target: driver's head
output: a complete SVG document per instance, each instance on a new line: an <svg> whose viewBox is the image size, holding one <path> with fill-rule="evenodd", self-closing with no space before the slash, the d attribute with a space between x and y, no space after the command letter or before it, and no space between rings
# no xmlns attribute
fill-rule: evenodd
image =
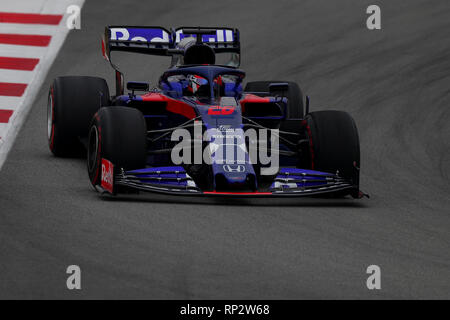
<svg viewBox="0 0 450 320"><path fill-rule="evenodd" d="M208 82L207 79L197 75L190 75L187 77L188 83L186 90L189 95L191 95L199 97L209 97L210 93L210 87Z"/></svg>

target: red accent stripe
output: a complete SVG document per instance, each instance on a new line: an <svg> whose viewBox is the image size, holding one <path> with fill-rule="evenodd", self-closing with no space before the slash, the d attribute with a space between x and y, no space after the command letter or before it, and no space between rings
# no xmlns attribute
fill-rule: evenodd
<svg viewBox="0 0 450 320"><path fill-rule="evenodd" d="M15 23L36 24L59 25L63 15L45 14L40 14L18 13L4 12L0 12L0 23Z"/></svg>
<svg viewBox="0 0 450 320"><path fill-rule="evenodd" d="M13 114L13 110L1 110L0 108L0 123L8 123L11 116Z"/></svg>
<svg viewBox="0 0 450 320"><path fill-rule="evenodd" d="M7 69L22 70L33 71L35 67L39 61L39 59L27 58L22 58L4 57L0 57L0 69Z"/></svg>
<svg viewBox="0 0 450 320"><path fill-rule="evenodd" d="M0 34L0 43L5 44L21 45L38 46L48 46L50 42L51 38L51 36L43 35L35 35L13 34Z"/></svg>
<svg viewBox="0 0 450 320"><path fill-rule="evenodd" d="M4 83L0 82L0 96L22 96L27 86L27 84L17 83Z"/></svg>
<svg viewBox="0 0 450 320"><path fill-rule="evenodd" d="M269 192L216 192L218 191L206 192L205 190L204 194L209 194L226 195L270 195L273 193Z"/></svg>
<svg viewBox="0 0 450 320"><path fill-rule="evenodd" d="M245 94L243 98L240 101L242 112L244 112L246 103L270 103L270 98L268 97L260 97L256 95L252 94Z"/></svg>
<svg viewBox="0 0 450 320"><path fill-rule="evenodd" d="M166 110L173 113L179 114L189 119L194 119L196 116L195 109L194 111L193 107L183 102L177 100L171 99L172 100L167 100L167 103Z"/></svg>
<svg viewBox="0 0 450 320"><path fill-rule="evenodd" d="M188 119L192 119L197 116L195 111L192 106L188 104L178 100L170 98L164 95L157 93L149 93L141 96L143 101L151 101L166 102L166 110L170 112L182 115Z"/></svg>

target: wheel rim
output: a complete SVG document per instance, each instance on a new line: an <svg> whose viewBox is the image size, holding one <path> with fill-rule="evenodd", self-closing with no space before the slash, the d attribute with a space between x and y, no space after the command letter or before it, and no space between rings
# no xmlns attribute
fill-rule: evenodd
<svg viewBox="0 0 450 320"><path fill-rule="evenodd" d="M89 172L92 172L95 167L95 165L97 161L97 156L99 144L98 141L98 131L96 125L92 126L89 134L88 147L88 166Z"/></svg>
<svg viewBox="0 0 450 320"><path fill-rule="evenodd" d="M48 136L48 140L50 140L52 135L53 119L53 98L51 94L49 94L47 109L47 114Z"/></svg>

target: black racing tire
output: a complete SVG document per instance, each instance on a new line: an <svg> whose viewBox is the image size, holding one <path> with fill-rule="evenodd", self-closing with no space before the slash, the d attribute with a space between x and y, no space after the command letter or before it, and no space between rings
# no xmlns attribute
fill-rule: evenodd
<svg viewBox="0 0 450 320"><path fill-rule="evenodd" d="M255 81L253 82L248 82L245 87L245 92L269 92L269 85L272 83L288 83L288 90L287 94L288 102L287 106L288 112L287 119L296 119L303 118L304 112L304 101L303 94L300 88L297 83L288 81Z"/></svg>
<svg viewBox="0 0 450 320"><path fill-rule="evenodd" d="M306 117L306 128L310 143L311 169L335 174L338 170L340 176L351 181L353 185L359 187L360 149L359 137L357 128L354 120L348 113L341 111L319 111L309 113Z"/></svg>
<svg viewBox="0 0 450 320"><path fill-rule="evenodd" d="M94 187L101 184L101 171L102 159L106 159L113 164L115 169L120 168L127 170L140 169L145 168L146 164L147 142L147 132L145 119L140 111L133 108L117 106L110 106L108 107L102 107L93 117L90 128L88 138L87 164L90 181Z"/></svg>
<svg viewBox="0 0 450 320"><path fill-rule="evenodd" d="M66 76L56 78L50 87L48 99L47 114L48 140L50 151L56 156L86 156L86 151L80 143L80 139L87 136L91 119L94 114L103 106L109 104L110 97L108 86L105 80L101 78L85 76Z"/></svg>

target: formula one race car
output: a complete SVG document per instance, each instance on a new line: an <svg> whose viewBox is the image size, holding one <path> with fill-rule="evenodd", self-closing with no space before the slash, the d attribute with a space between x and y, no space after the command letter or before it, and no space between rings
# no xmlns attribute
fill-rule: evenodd
<svg viewBox="0 0 450 320"><path fill-rule="evenodd" d="M161 27L111 26L106 28L102 41L103 56L115 70L116 92L111 97L106 80L97 77L71 76L56 78L50 88L48 103L48 139L51 152L57 156L75 156L87 154L87 167L91 183L99 192L113 194L145 191L181 195L253 197L328 195L360 198L364 195L359 189L360 146L356 125L351 116L343 111L309 111L309 97L304 97L297 83L285 81L264 81L248 82L243 90L244 71L238 69L240 62L240 48L239 31L233 28L198 28L184 27L168 30ZM172 57L170 68L162 74L156 88L150 89L147 82L126 82L128 93L124 93L124 76L110 59L113 50Z"/></svg>

